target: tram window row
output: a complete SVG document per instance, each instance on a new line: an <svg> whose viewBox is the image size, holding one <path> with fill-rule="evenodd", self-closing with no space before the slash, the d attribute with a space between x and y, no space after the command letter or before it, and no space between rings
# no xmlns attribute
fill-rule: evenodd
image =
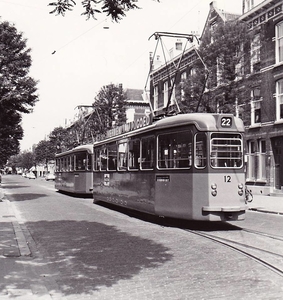
<svg viewBox="0 0 283 300"><path fill-rule="evenodd" d="M155 165L155 140L157 141L157 168L161 170L164 169L190 169L193 165L197 169L204 169L207 165L207 153L210 158L210 166L213 168L241 168L243 163L242 158L243 148L241 134L213 133L208 141L206 133L199 132L193 137L192 132L188 130L186 131L159 134L156 140L154 135L140 138L127 139L123 139L104 145L94 148L93 159L93 163L91 154L87 152L82 152L71 154L58 158L56 162L57 172L88 171L126 171L153 170ZM209 142L209 154L207 146Z"/></svg>
<svg viewBox="0 0 283 300"><path fill-rule="evenodd" d="M63 172L84 171L92 171L92 155L85 151L81 151L83 152L78 152L74 154L67 154L59 158L56 158L56 172Z"/></svg>

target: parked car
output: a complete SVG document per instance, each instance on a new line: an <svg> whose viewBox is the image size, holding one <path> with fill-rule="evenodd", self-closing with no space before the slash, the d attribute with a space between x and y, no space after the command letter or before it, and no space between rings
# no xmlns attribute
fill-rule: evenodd
<svg viewBox="0 0 283 300"><path fill-rule="evenodd" d="M34 173L33 172L29 172L28 174L27 172L26 178L31 179L36 179L36 177Z"/></svg>
<svg viewBox="0 0 283 300"><path fill-rule="evenodd" d="M49 173L45 176L45 180L47 181L51 180L55 180L55 174Z"/></svg>

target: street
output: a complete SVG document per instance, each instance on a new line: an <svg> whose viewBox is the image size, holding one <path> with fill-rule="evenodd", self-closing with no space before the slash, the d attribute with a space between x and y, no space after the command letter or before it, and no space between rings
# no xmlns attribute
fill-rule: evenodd
<svg viewBox="0 0 283 300"><path fill-rule="evenodd" d="M176 223L172 226L165 221L157 221L153 218L138 218L101 205L93 204L92 198L75 197L59 193L54 188L54 182L39 178L32 180L16 175L4 175L2 182L2 189L11 207L11 216L15 216L28 245L30 255L18 257L10 257L0 256L0 299L9 299L16 296L20 299L92 299L238 299L283 299L282 274L277 273L247 256L209 240L195 233L208 233L213 236L228 239L237 238L237 243L249 242L254 252L260 248L276 250L276 259L270 259L274 264L283 259L282 238L283 227L282 216L247 211L246 220L229 226L208 224L197 229L189 223L181 222L182 226L178 227ZM255 230L277 237L276 239L263 240L266 237L248 236L248 230ZM17 265L21 266L22 273L16 273ZM28 289L32 290L33 298L28 296Z"/></svg>

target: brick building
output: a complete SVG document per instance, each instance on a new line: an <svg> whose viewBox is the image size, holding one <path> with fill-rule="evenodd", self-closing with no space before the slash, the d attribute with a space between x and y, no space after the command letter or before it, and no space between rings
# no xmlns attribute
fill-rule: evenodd
<svg viewBox="0 0 283 300"><path fill-rule="evenodd" d="M256 58L251 62L251 72L254 72L258 76L259 84L251 93L250 103L251 121L246 127L247 153L247 170L246 177L247 183L251 186L254 193L280 193L283 186L283 46L283 0L271 0L259 1L243 0L243 4L244 14L239 18L248 24L249 30L253 31L254 37L259 43L256 45L258 54Z"/></svg>

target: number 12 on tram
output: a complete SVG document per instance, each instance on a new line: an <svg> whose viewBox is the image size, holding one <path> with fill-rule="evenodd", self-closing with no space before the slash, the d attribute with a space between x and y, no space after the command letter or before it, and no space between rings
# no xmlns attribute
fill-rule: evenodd
<svg viewBox="0 0 283 300"><path fill-rule="evenodd" d="M183 114L162 119L150 125L109 137L94 144L94 163L93 190L94 202L101 201L156 215L181 219L211 221L243 220L245 216L245 180L243 160L243 141L244 127L242 121L232 115L194 113L196 114Z"/></svg>

